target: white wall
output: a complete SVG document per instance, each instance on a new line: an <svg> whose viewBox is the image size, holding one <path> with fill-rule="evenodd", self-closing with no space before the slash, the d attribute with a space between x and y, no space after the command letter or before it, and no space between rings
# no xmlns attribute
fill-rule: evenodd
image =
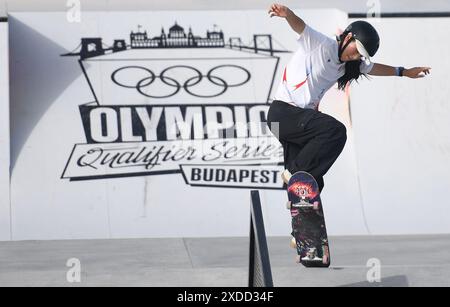
<svg viewBox="0 0 450 307"><path fill-rule="evenodd" d="M180 24L187 23L202 32L208 24L218 24L229 35L242 36L248 43L254 34L272 33L277 47L296 50L295 36L284 21L266 18L266 11L240 12L134 12L82 13L82 23L68 24L65 13L39 14L14 14L10 16L11 38L11 160L13 167L11 182L11 215L9 210L9 199L0 210L0 239L7 240L11 237L9 223L11 216L13 240L152 237L248 236L249 189L237 189L189 186L180 173L163 175L80 181L70 181L63 173L76 144L86 145L79 106L94 100L76 58L59 57L63 53L73 50L82 37L102 37L108 45L116 38L127 38L130 30L140 24L155 34L173 24L174 15ZM326 94L321 109L341 120L348 127L348 142L342 154L325 178L324 202L328 228L330 235L434 233L448 233L450 229L444 193L449 182L449 141L447 72L450 66L446 55L449 47L435 37L445 37L449 19L384 19L376 26L382 36L382 46L374 60L388 64L410 66L429 65L434 68L430 77L420 80L393 78L374 78L351 88L351 120L347 95L334 89ZM287 235L290 231L290 215L284 208L286 191L262 190L263 209L268 235ZM334 10L302 10L297 13L316 29L331 36L339 28L344 28L348 23L345 13ZM258 97L264 78L260 75L248 90ZM107 66L88 66L89 72L102 76ZM283 67L290 58L289 54L281 54L279 67ZM99 101L109 96L99 90ZM245 65L264 68L249 60ZM280 77L280 68L276 74L275 89ZM417 177L419 170L424 177ZM424 203L432 210L424 209Z"/></svg>
<svg viewBox="0 0 450 307"><path fill-rule="evenodd" d="M17 13L10 15L11 35L11 52L12 159L13 167L11 189L13 239L69 239L86 238L244 236L248 236L249 208L249 189L242 189L188 186L180 174L77 181L69 181L77 161L78 149L83 147L86 140L78 106L93 101L93 96L77 62L77 58L64 58L59 55L74 49L83 37L102 37L106 45L116 38L126 38L139 23L153 35L158 34L162 24L166 29L176 20L181 26L190 26L200 34L213 24L218 24L228 37L241 36L246 44L253 39L253 34L273 34L275 47L297 50L296 35L283 20L269 19L265 11L194 12L140 12L82 13L82 23L68 24L65 13ZM326 178L327 191L323 197L329 205L326 209L331 234L367 234L360 205L352 140L350 136L348 144L339 162ZM290 214L285 208L286 192L281 190L262 191L268 235L286 235L290 233ZM233 98L233 90L223 98L195 101L182 93L179 100L202 105L210 103L242 103L251 92L256 102L261 102L260 94L269 89L266 83L274 74L273 67L271 73L255 73L250 86ZM336 10L311 10L300 13L312 26L331 36L348 24L346 14ZM111 78L106 75L110 64L89 62L86 66L100 103L106 104L120 97L126 104L133 100L118 89L115 97L106 86ZM349 125L347 97L333 89L324 99L323 108ZM259 60L232 60L248 66L254 73L274 64L272 60L263 57ZM281 77L281 70L290 58L289 52L281 56L275 82L275 89ZM148 99L136 103L151 104L155 101ZM346 173L346 183L341 183L342 172ZM78 167L83 173L93 169ZM172 99L166 102L175 105L179 102ZM72 154L71 165L64 171ZM174 52L166 51L165 56L170 57ZM124 60L116 58L114 64ZM55 33L55 26L61 30ZM281 181L277 175L277 185ZM118 52L117 57L124 57Z"/></svg>
<svg viewBox="0 0 450 307"><path fill-rule="evenodd" d="M11 236L10 231L10 191L9 187L10 181L9 158L10 154L9 117L9 81L8 44L8 24L5 22L0 22L0 196L0 240L10 240Z"/></svg>
<svg viewBox="0 0 450 307"><path fill-rule="evenodd" d="M384 19L374 25L380 31L381 43L379 53L375 56L374 61L391 65L408 67L423 66L433 67L430 75L423 79L413 79L393 77L373 77L371 81L364 81L352 88L351 96L355 138L364 205L371 233L379 234L450 233L450 221L448 193L450 186L450 93L449 82L450 60L450 45L449 40L450 18Z"/></svg>

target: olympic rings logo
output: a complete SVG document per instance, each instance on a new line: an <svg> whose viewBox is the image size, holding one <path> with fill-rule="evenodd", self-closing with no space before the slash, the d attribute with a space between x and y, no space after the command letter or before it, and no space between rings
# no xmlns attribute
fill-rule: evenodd
<svg viewBox="0 0 450 307"><path fill-rule="evenodd" d="M112 81L118 86L131 89L135 89L142 95L146 97L159 99L171 97L179 93L182 89L191 96L202 98L210 98L217 97L223 94L230 88L241 86L249 82L251 75L249 71L241 66L233 65L223 65L217 66L209 70L205 75L199 70L193 67L184 65L179 65L166 68L158 75L151 70L141 66L125 66L114 71L111 76ZM168 86L171 90L170 94L160 95L150 94L151 86L155 89L157 85L153 83L158 79L164 84ZM195 87L206 81L210 83L202 85L207 85L210 90L212 86L220 88L212 94L199 93ZM232 75L235 76L239 74L243 76L243 81L232 83L227 82L226 78L220 75L220 71L224 74L229 73L230 68L232 71ZM182 82L175 79L173 75L177 75L177 71L181 69L187 70L195 75L188 78ZM139 75L144 72L145 76L135 83L120 82L119 79L125 79L129 80L129 73ZM168 76L170 72L173 76Z"/></svg>

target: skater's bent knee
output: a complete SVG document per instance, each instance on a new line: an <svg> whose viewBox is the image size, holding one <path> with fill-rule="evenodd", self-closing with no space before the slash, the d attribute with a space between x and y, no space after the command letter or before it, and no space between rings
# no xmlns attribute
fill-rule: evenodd
<svg viewBox="0 0 450 307"><path fill-rule="evenodd" d="M345 143L347 139L347 130L344 124L337 122L337 124L335 130L336 135L338 136L343 143Z"/></svg>
<svg viewBox="0 0 450 307"><path fill-rule="evenodd" d="M338 121L336 123L336 128L337 132L341 134L346 135L347 130L345 125Z"/></svg>

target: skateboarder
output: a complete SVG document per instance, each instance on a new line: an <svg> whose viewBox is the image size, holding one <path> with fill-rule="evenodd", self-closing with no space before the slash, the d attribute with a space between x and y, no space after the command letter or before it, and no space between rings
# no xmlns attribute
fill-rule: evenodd
<svg viewBox="0 0 450 307"><path fill-rule="evenodd" d="M430 67L416 67L408 69L370 62L370 57L374 56L378 49L380 40L377 32L373 26L364 21L357 21L350 24L341 35L333 39L313 29L287 7L279 4L273 4L269 10L270 18L274 16L286 19L293 30L298 33L298 49L283 71L282 79L268 113L268 126L282 144L284 151L284 160L285 170L282 174L283 181L287 183L292 174L298 171L305 171L313 175L317 181L321 192L324 186L323 177L335 161L342 151L346 142L346 127L334 118L318 111L319 104L326 91L337 82L339 90L345 90L346 86L359 79L361 75L388 76L394 76L414 78L420 78L430 73Z"/></svg>

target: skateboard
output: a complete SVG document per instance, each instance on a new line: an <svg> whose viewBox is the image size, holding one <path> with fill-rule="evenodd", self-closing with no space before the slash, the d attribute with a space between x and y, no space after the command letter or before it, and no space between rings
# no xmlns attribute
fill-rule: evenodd
<svg viewBox="0 0 450 307"><path fill-rule="evenodd" d="M292 218L292 234L295 239L295 246L298 254L297 261L306 267L330 267L330 256L328 239L320 194L318 184L312 175L306 172L301 171L293 174L289 181L287 186L288 196L287 208L290 210Z"/></svg>

